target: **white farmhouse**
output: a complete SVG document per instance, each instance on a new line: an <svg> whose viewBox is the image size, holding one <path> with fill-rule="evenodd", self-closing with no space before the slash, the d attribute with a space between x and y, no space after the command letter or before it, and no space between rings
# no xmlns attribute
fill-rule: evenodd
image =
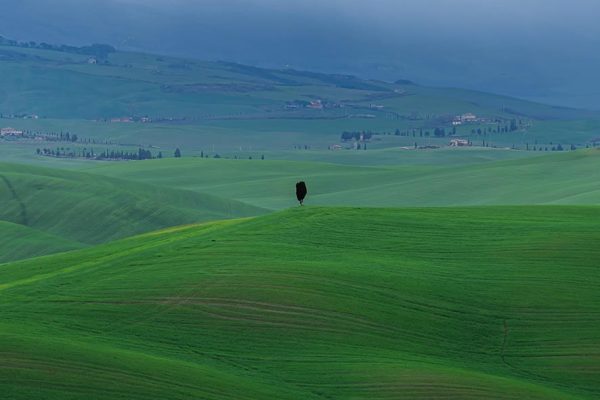
<svg viewBox="0 0 600 400"><path fill-rule="evenodd" d="M20 137L24 135L24 132L10 127L6 127L8 128L1 128L0 131L0 137Z"/></svg>

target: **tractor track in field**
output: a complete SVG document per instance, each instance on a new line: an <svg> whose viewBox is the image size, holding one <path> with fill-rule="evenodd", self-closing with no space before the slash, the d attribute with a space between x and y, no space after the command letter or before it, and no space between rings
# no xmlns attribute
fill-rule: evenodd
<svg viewBox="0 0 600 400"><path fill-rule="evenodd" d="M14 199L19 205L20 208L21 224L28 226L29 224L27 209L24 203L19 196L13 186L9 179L5 175L0 175L0 179L2 179Z"/></svg>
<svg viewBox="0 0 600 400"><path fill-rule="evenodd" d="M540 374L520 368L510 363L506 360L506 351L508 339L510 331L509 325L507 320L503 320L503 341L500 354L502 362L509 368L518 374L529 379L541 382L547 381L548 378L542 374ZM562 390L568 390L568 386L561 384L557 384L556 387Z"/></svg>
<svg viewBox="0 0 600 400"><path fill-rule="evenodd" d="M512 366L506 361L505 356L506 348L508 339L509 331L507 320L503 320L503 341L501 351L501 358L503 363L508 366L512 368Z"/></svg>

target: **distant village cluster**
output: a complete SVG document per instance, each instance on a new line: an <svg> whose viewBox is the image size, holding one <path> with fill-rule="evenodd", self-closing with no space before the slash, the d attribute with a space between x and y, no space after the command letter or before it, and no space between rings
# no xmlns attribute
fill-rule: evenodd
<svg viewBox="0 0 600 400"><path fill-rule="evenodd" d="M93 122L116 123L122 123L126 124L133 123L141 123L145 124L150 123L162 123L179 122L183 122L191 119L183 117L182 118L176 117L160 117L138 116L124 116L122 117L117 117L94 119Z"/></svg>
<svg viewBox="0 0 600 400"><path fill-rule="evenodd" d="M36 120L40 119L40 116L36 114L20 113L18 114L0 114L0 119L17 119L32 120Z"/></svg>
<svg viewBox="0 0 600 400"><path fill-rule="evenodd" d="M307 100L299 100L289 101L284 105L285 109L292 110L302 109L303 108L317 110L340 108L344 107L344 105L340 103L325 101L318 99L306 101Z"/></svg>
<svg viewBox="0 0 600 400"><path fill-rule="evenodd" d="M366 105L360 105L349 103L337 102L318 99L312 100L295 100L286 102L284 108L287 110L298 110L302 109L313 110L329 110L347 108L347 109L370 110L382 110L386 107L383 105L373 103ZM376 115L362 112L360 113L352 113L345 116L348 118L376 118Z"/></svg>
<svg viewBox="0 0 600 400"><path fill-rule="evenodd" d="M470 123L477 123L486 122L486 120L482 118L477 117L475 114L471 113L466 113L461 115L455 116L452 122L452 125L457 126Z"/></svg>
<svg viewBox="0 0 600 400"><path fill-rule="evenodd" d="M72 134L68 132L64 133L63 132L57 133L47 133L27 131L22 130L9 127L0 128L0 138L7 140L25 140L48 141L56 142L57 141L72 142L76 142L80 139L76 134Z"/></svg>
<svg viewBox="0 0 600 400"><path fill-rule="evenodd" d="M154 121L149 117L145 116L143 117L121 117L106 119L102 121L113 123L133 123L137 122L144 123L149 123Z"/></svg>
<svg viewBox="0 0 600 400"><path fill-rule="evenodd" d="M24 135L24 131L9 127L5 127L7 128L0 128L0 137L5 138L22 138Z"/></svg>

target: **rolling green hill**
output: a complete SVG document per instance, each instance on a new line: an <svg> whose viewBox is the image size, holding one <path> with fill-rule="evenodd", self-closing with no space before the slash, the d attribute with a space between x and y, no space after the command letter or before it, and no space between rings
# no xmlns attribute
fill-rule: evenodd
<svg viewBox="0 0 600 400"><path fill-rule="evenodd" d="M79 251L0 266L0 391L10 399L269 399L482 399L592 399L600 397L600 298L599 207L546 207L491 207L416 209L299 208L256 218L174 228Z"/></svg>
<svg viewBox="0 0 600 400"><path fill-rule="evenodd" d="M256 215L264 212L259 208L209 195L174 189L167 189L145 184L81 173L14 164L0 164L0 220L22 225L71 241L88 244L94 244L171 226L210 220Z"/></svg>
<svg viewBox="0 0 600 400"><path fill-rule="evenodd" d="M58 236L48 234L25 226L4 221L0 221L0 252L0 263L49 254L78 249L84 247L84 245L75 241L70 241Z"/></svg>
<svg viewBox="0 0 600 400"><path fill-rule="evenodd" d="M317 162L304 162L245 160L174 159L156 160L127 164L102 165L88 171L163 186L205 192L271 209L286 208L294 204L293 185L299 180L306 180L309 188L308 204L319 205L375 206L423 206L541 204L600 204L600 150L555 153L533 157L526 152L513 152L485 150L443 150L417 153L398 149L348 154L355 166ZM340 161L347 155L341 154L338 159L331 155L331 160ZM378 159L390 164L375 165ZM369 166L355 165L363 162Z"/></svg>

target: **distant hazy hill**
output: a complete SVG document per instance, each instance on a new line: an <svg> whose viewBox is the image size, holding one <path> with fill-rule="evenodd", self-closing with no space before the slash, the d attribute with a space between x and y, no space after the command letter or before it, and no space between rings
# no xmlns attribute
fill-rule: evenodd
<svg viewBox="0 0 600 400"><path fill-rule="evenodd" d="M575 118L589 116L594 114L570 109L546 106L503 96L498 96L471 91L420 87L407 81L392 83L363 80L347 75L331 75L291 70L272 70L220 62L205 62L144 54L115 52L108 46L90 46L78 48L65 46L36 44L36 49L8 45L6 39L0 49L0 112L12 115L37 115L49 118L95 119L131 116L193 120L220 117L254 116L258 118L314 115L308 109L304 115L291 108L294 104L319 100L324 102L324 112L333 116L340 115L339 104L351 107L345 114L379 114L381 110L369 109L372 104L386 105L386 112L408 117L416 113L429 114L448 114L465 112L546 119Z"/></svg>
<svg viewBox="0 0 600 400"><path fill-rule="evenodd" d="M510 0L499 2L464 0L434 0L426 2L415 0L377 0L367 3L336 0L325 1L311 0L288 2L257 0L235 1L231 0L179 1L104 0L98 1L53 0L51 10L43 0L3 0L3 18L0 33L20 39L82 45L90 43L112 43L120 48L139 49L154 53L186 55L209 60L234 60L253 65L292 65L302 69L329 71L346 71L363 76L391 80L406 78L432 86L465 87L567 105L597 109L600 102L600 82L597 78L600 62L597 39L600 35L595 17L600 14L599 2L591 0L560 1Z"/></svg>

